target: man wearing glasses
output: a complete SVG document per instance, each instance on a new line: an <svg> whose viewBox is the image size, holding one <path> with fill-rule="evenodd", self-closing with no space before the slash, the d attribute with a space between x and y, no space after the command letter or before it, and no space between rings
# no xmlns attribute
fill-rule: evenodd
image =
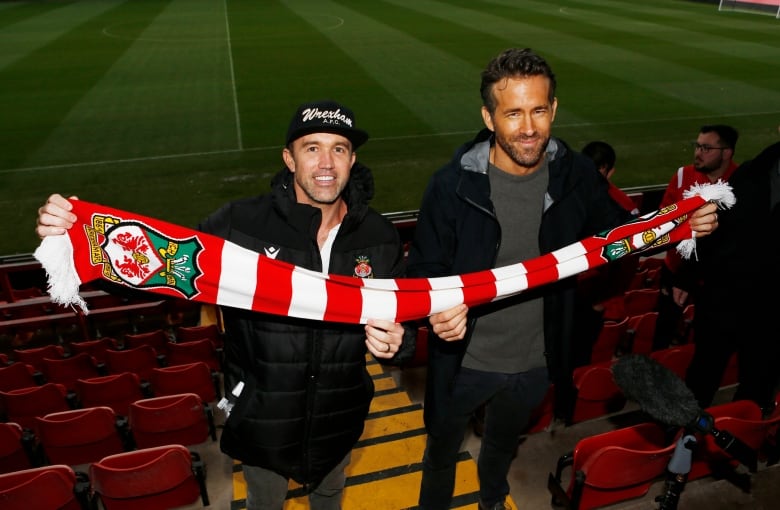
<svg viewBox="0 0 780 510"><path fill-rule="evenodd" d="M727 181L738 165L733 159L738 138L738 131L732 126L719 124L701 126L696 142L692 142L693 156L693 163L678 168L668 184L660 204L659 209L682 199L684 191L690 189L693 184L715 183L719 180ZM688 293L672 285L673 276L679 269L682 259L675 249L666 250L661 280L661 296L658 304L659 314L653 348L658 349L666 347L672 342L676 333L676 328L688 299Z"/></svg>

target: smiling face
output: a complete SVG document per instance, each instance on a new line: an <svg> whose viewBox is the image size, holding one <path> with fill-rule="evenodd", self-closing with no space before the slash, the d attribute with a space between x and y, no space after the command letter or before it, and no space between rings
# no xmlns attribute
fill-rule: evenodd
<svg viewBox="0 0 780 510"><path fill-rule="evenodd" d="M540 75L526 77L508 78L495 83L492 91L496 106L495 111L491 112L483 105L482 114L485 125L495 133L496 144L493 163L504 171L521 175L531 173L539 168L550 137L551 127L557 108L557 99L553 99L551 104L549 97L550 82L547 77Z"/></svg>
<svg viewBox="0 0 780 510"><path fill-rule="evenodd" d="M339 199L349 179L351 169L357 156L352 150L352 143L344 136L328 133L313 133L301 137L293 141L290 147L283 150L283 160L290 171L294 173L294 184L297 201L303 203L322 208L335 204Z"/></svg>

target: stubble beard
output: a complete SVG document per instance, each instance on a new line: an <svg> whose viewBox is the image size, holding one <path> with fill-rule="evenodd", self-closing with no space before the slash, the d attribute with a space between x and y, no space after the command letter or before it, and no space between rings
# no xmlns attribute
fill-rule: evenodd
<svg viewBox="0 0 780 510"><path fill-rule="evenodd" d="M501 148L512 160L518 166L530 169L535 168L540 162L549 141L549 137L542 139L535 145L533 149L519 149L513 144L529 137L522 137L522 136L511 138L497 135L496 136L496 142ZM539 138L537 135L533 138Z"/></svg>
<svg viewBox="0 0 780 510"><path fill-rule="evenodd" d="M340 197L344 188L344 183L339 183L333 190L328 190L318 189L316 185L311 185L300 183L301 188L313 205L333 205Z"/></svg>
<svg viewBox="0 0 780 510"><path fill-rule="evenodd" d="M695 162L694 163L694 168L697 172L705 174L709 174L713 172L718 168L719 168L721 163L722 163L722 159L721 162L719 162L717 166L708 166L704 164L699 164Z"/></svg>

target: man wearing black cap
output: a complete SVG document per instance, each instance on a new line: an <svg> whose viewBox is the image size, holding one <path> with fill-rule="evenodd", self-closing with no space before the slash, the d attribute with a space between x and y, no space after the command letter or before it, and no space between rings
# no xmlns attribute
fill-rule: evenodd
<svg viewBox="0 0 780 510"><path fill-rule="evenodd" d="M350 451L362 433L374 387L365 365L366 349L380 361L398 363L413 355L415 330L386 320L369 320L366 326L330 323L271 315L223 306L222 311L226 336L224 380L230 411L221 436L221 451L241 462L247 486L246 510L278 510L283 507L290 478L305 486L312 510L340 510L340 503ZM290 123L282 156L285 166L272 180L270 193L230 202L205 219L199 229L270 257L316 271L363 278L395 278L403 275L403 248L395 226L368 205L374 191L371 171L356 161L355 150L369 138L366 132L356 128L352 110L331 100L300 105ZM60 234L74 222L67 199L54 194L39 211L38 236Z"/></svg>

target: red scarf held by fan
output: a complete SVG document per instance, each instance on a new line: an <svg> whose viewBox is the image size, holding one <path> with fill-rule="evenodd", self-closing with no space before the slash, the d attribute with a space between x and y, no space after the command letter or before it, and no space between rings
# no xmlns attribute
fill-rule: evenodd
<svg viewBox="0 0 780 510"><path fill-rule="evenodd" d="M681 201L612 229L527 261L494 269L448 277L377 279L358 277L370 273L370 261L356 260L355 276L324 274L270 258L217 237L159 220L81 200L71 201L78 221L65 235L45 237L34 254L48 274L49 292L53 302L79 306L86 314L87 306L79 294L80 284L100 279L155 293L201 302L308 319L363 324L370 318L391 320L397 322L420 319L462 303L471 307L508 297L532 288L565 278L648 248L679 242L677 250L688 259L695 248L695 240L688 224L689 214L708 201L715 201L722 207L731 207L735 201L731 188L724 182L693 187Z"/></svg>

